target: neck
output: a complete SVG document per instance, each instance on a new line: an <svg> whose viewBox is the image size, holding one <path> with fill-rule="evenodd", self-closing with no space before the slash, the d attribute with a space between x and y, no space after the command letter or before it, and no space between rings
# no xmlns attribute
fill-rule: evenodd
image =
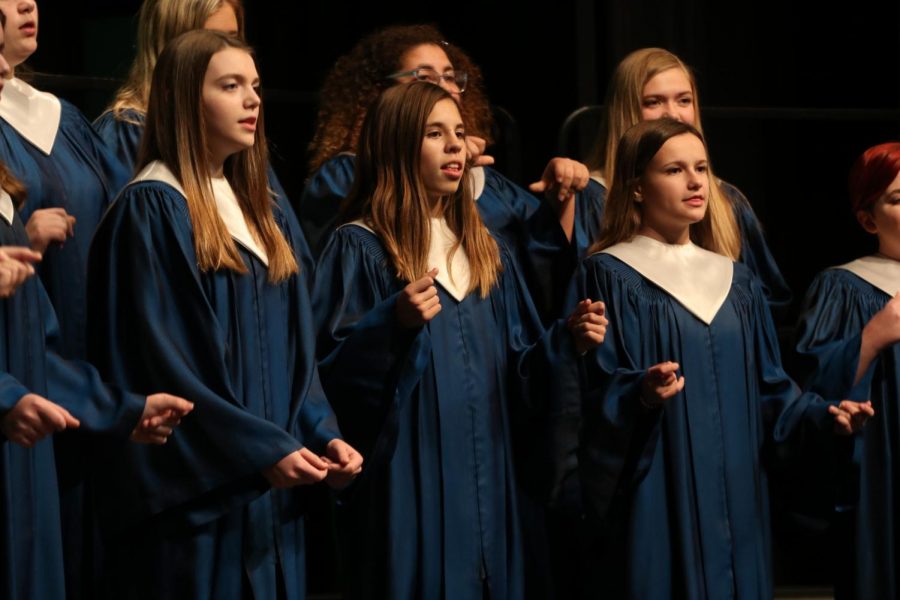
<svg viewBox="0 0 900 600"><path fill-rule="evenodd" d="M690 232L689 227L666 229L647 224L643 224L636 234L642 235L666 244L673 244L682 245L690 243Z"/></svg>
<svg viewBox="0 0 900 600"><path fill-rule="evenodd" d="M900 248L891 245L884 242L885 241L880 241L879 246L879 254L884 257L890 259L897 261L900 261Z"/></svg>
<svg viewBox="0 0 900 600"><path fill-rule="evenodd" d="M443 214L443 204L441 200L443 198L440 196L429 198L429 202L431 217L436 218L440 218Z"/></svg>
<svg viewBox="0 0 900 600"><path fill-rule="evenodd" d="M209 168L209 172L210 176L216 178L220 178L224 176L224 160L214 160L216 159L210 161Z"/></svg>

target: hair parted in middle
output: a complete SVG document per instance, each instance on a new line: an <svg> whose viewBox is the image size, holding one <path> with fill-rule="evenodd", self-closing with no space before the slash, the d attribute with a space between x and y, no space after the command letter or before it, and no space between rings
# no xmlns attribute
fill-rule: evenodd
<svg viewBox="0 0 900 600"><path fill-rule="evenodd" d="M900 172L900 143L894 142L887 142L869 148L854 162L849 175L849 187L851 206L854 213L871 210Z"/></svg>
<svg viewBox="0 0 900 600"><path fill-rule="evenodd" d="M628 242L638 233L642 224L641 205L635 199L637 190L651 161L668 140L681 135L694 135L706 146L703 135L691 125L667 118L639 122L625 132L616 149L616 170L613 175L608 193L599 240L590 248L589 253L595 253L619 243ZM690 237L693 242L704 249L730 257L727 251L727 240L721 233L736 225L732 209L720 195L709 194L707 210L702 220L690 226ZM709 190L713 187L710 180Z"/></svg>
<svg viewBox="0 0 900 600"><path fill-rule="evenodd" d="M465 252L470 268L470 291L479 290L482 297L486 297L496 282L502 267L497 243L483 224L474 201L468 166L464 167L463 177L456 192L441 199L441 205L436 212L429 200L421 175L421 155L427 120L436 104L444 100L456 103L450 94L436 85L426 82L414 82L391 87L384 91L369 110L361 129L353 188L343 202L341 221L345 223L360 219L373 229L385 246L400 279L410 282L422 277L432 266L427 263L430 246L431 218L439 213L458 239L449 256L461 248Z"/></svg>
<svg viewBox="0 0 900 600"><path fill-rule="evenodd" d="M460 48L446 42L444 36L433 25L419 25L390 26L374 32L361 39L348 53L338 58L323 85L320 95L320 103L314 135L309 147L311 174L325 162L343 152L356 152L361 127L369 107L384 90L397 83L387 77L398 71L403 55L419 45L436 45L445 52L454 69L467 72L468 81L460 109L471 135L476 135L490 141L493 121L480 70Z"/></svg>
<svg viewBox="0 0 900 600"><path fill-rule="evenodd" d="M153 71L159 56L169 42L183 33L202 28L208 19L218 10L225 6L229 6L234 10L238 25L238 36L244 38L244 10L242 0L144 0L139 11L136 38L136 55L125 83L118 89L111 105L107 110L112 111L118 115L129 109L142 113L146 112Z"/></svg>
<svg viewBox="0 0 900 600"><path fill-rule="evenodd" d="M194 229L194 243L199 267L202 271L226 269L246 274L247 269L230 234L218 213L211 182L206 116L203 106L204 79L211 59L218 52L232 48L252 54L250 48L241 40L219 32L195 30L178 37L169 44L160 56L154 71L144 133L138 158L136 172L157 159L167 165L184 188L189 215ZM234 191L248 226L266 251L269 261L269 281L282 282L299 270L294 253L275 221L267 176L268 155L264 129L263 109L260 104L254 145L226 158L224 173Z"/></svg>

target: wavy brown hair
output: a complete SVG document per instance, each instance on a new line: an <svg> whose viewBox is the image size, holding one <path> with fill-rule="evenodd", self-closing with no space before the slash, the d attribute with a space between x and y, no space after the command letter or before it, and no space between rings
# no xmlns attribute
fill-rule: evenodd
<svg viewBox="0 0 900 600"><path fill-rule="evenodd" d="M244 9L242 0L144 0L139 11L136 41L136 55L124 84L120 87L107 111L113 111L118 117L123 111L131 109L143 114L147 109L153 71L159 56L169 42L183 33L202 28L207 20L218 10L227 5L234 10L238 24L238 36L244 38Z"/></svg>
<svg viewBox="0 0 900 600"><path fill-rule="evenodd" d="M203 271L227 269L246 274L247 268L217 209L211 184L207 131L202 95L206 71L213 55L230 47L251 53L250 48L237 38L213 31L196 30L184 34L171 42L161 54L154 72L147 112L146 124L136 168L137 173L151 162L158 160L166 164L184 188L188 210L194 233L194 242L199 268ZM260 105L254 145L226 158L224 173L234 191L249 229L266 251L269 261L268 273L270 282L279 282L299 271L293 251L275 221L272 202L267 184L268 153L265 138L263 112Z"/></svg>
<svg viewBox="0 0 900 600"><path fill-rule="evenodd" d="M594 253L619 243L630 241L638 232L642 224L641 205L635 199L635 195L650 162L666 142L675 137L686 134L696 136L706 147L703 135L693 126L666 117L658 120L641 121L626 131L617 146L615 163L616 167L608 193L599 240L590 248L589 253ZM690 239L703 248L734 259L728 248L728 238L737 232L737 225L733 210L721 196L710 193L707 210L702 221L690 225ZM707 170L710 183L708 190L713 188L711 171Z"/></svg>
<svg viewBox="0 0 900 600"><path fill-rule="evenodd" d="M346 54L339 58L323 84L314 135L309 147L311 173L316 171L326 161L343 152L356 152L361 128L369 108L383 91L397 83L387 77L398 71L404 54L415 47L425 44L435 45L443 49L454 69L468 73L468 83L461 101L461 111L469 133L490 140L493 121L480 70L461 49L445 41L445 37L433 25L410 25L384 28L368 35L361 40Z"/></svg>
<svg viewBox="0 0 900 600"><path fill-rule="evenodd" d="M420 170L420 157L428 118L437 103L443 100L455 101L449 93L437 86L426 82L412 82L391 87L384 91L369 110L361 128L353 188L343 202L342 222L361 219L374 230L384 244L399 278L408 282L416 280L429 270L428 258L433 210L423 183ZM486 297L497 280L501 265L498 245L483 224L472 195L468 166L456 192L441 199L440 213L458 239L450 251L450 256L461 248L468 258L471 276L469 291L479 290L482 297Z"/></svg>

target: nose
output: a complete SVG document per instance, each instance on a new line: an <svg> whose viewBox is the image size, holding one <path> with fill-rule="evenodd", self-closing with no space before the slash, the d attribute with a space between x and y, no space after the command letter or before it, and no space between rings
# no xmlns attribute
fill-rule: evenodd
<svg viewBox="0 0 900 600"><path fill-rule="evenodd" d="M704 183L705 173L701 173L694 169L688 169L689 176L688 183L688 188L691 190L698 190L702 188Z"/></svg>
<svg viewBox="0 0 900 600"><path fill-rule="evenodd" d="M677 109L678 108L676 102L673 100L665 103L664 105L663 116L681 122L682 120L680 113Z"/></svg>
<svg viewBox="0 0 900 600"><path fill-rule="evenodd" d="M17 11L21 14L27 14L33 12L37 6L33 0L28 1L22 1L18 3L17 7Z"/></svg>
<svg viewBox="0 0 900 600"><path fill-rule="evenodd" d="M452 154L458 153L462 150L463 146L463 139L458 136L454 133L447 136L447 143L445 148L445 152Z"/></svg>
<svg viewBox="0 0 900 600"><path fill-rule="evenodd" d="M261 98L257 89L253 87L249 87L246 96L245 94L244 106L247 108L255 108L261 105Z"/></svg>

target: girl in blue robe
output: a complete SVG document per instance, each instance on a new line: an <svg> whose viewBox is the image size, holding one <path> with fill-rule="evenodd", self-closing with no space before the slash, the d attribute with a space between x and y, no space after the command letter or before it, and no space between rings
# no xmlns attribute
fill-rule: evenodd
<svg viewBox="0 0 900 600"><path fill-rule="evenodd" d="M547 194L550 199L546 201L518 186L491 167L494 158L482 155L490 136L492 120L479 69L462 50L444 41L445 37L432 26L415 25L389 27L370 34L336 62L322 89L316 131L310 147L310 176L297 205L297 213L315 254L319 254L337 225L340 204L352 188L355 158L360 128L368 108L381 92L391 86L416 79L429 80L447 90L459 103L470 130L466 141L472 166L470 179L476 204L485 226L506 243L520 267L542 319L548 322L561 313L566 287L577 261L559 219L573 208L574 192L588 184L588 172L585 165L558 156L550 161L540 181L531 186L531 191Z"/></svg>
<svg viewBox="0 0 900 600"><path fill-rule="evenodd" d="M100 484L101 517L109 534L106 586L110 598L216 597L304 598L305 593L304 494L292 487L325 479L338 488L360 471L362 458L340 438L334 415L321 390L316 369L308 294L296 251L297 229L270 197L265 175L266 155L255 65L247 48L234 37L200 29L180 36L163 51L155 69L138 177L120 194L97 230L90 258L89 287L92 293L90 354L112 379L141 389L151 377L194 397L198 410L183 422L179 437L157 452L131 448L109 450L111 465Z"/></svg>
<svg viewBox="0 0 900 600"><path fill-rule="evenodd" d="M900 467L895 458L900 452L900 415L897 402L900 397L900 319L900 216L900 143L888 143L869 148L858 160L851 171L850 184L852 207L863 228L878 237L878 253L824 271L817 276L806 295L805 308L799 323L797 348L810 389L820 394L871 400L878 416L867 426L857 446L854 462L845 466L844 486L832 499L836 536L835 547L844 550L835 557L835 564L852 564L851 575L836 580L836 597L862 600L899 597L900 593L900 498Z"/></svg>
<svg viewBox="0 0 900 600"><path fill-rule="evenodd" d="M573 237L579 258L584 257L586 251L599 237L600 220L594 217L602 213L608 187L607 179L615 170L615 148L624 131L639 121L665 116L691 124L702 132L697 86L692 71L674 54L659 48L644 48L631 53L620 62L608 86L606 118L594 151L588 161L593 180L577 199ZM727 244L727 254L745 265L759 278L775 319L783 318L791 301L791 293L767 245L762 226L747 199L735 186L716 178L711 193L722 196L732 207L739 226L739 236Z"/></svg>
<svg viewBox="0 0 900 600"><path fill-rule="evenodd" d="M346 223L337 229L320 258L314 303L322 380L349 440L369 454L367 474L342 498L340 510L349 593L352 598L522 598L526 594L514 444L526 454L540 455L542 440L516 432L554 387L577 389L576 353L599 343L605 330L601 304L583 301L568 322L572 333L560 323L544 333L514 263L486 229L473 205L467 174L462 118L451 94L429 83L417 82L387 89L370 109L362 126L354 192L347 198ZM542 467L537 461L519 465L525 473Z"/></svg>
<svg viewBox="0 0 900 600"><path fill-rule="evenodd" d="M707 154L700 133L689 125L669 119L643 121L627 131L617 148L616 167L599 241L581 267L576 282L578 293L605 300L610 322L606 343L586 356L579 469L585 506L593 528L583 589L586 597L602 592L616 598L771 598L773 594L765 465L776 452L823 456L824 449L839 452L834 433L851 434L873 413L870 404L853 402L827 403L814 394L802 394L782 369L772 320L761 285L748 268L725 255L723 228L737 229L729 205L711 194Z"/></svg>
<svg viewBox="0 0 900 600"><path fill-rule="evenodd" d="M118 91L112 105L94 122L94 127L100 136L115 153L130 174L134 172L143 132L152 71L160 52L170 40L187 31L202 28L221 31L244 38L244 13L242 0L182 0L178 3L166 0L145 0L138 17L137 54L127 81ZM269 182L277 202L287 218L296 219L286 193L270 164L268 170ZM295 242L302 262L301 267L309 274L313 274L315 263L304 236L298 232ZM312 286L312 277L307 277L308 284Z"/></svg>

